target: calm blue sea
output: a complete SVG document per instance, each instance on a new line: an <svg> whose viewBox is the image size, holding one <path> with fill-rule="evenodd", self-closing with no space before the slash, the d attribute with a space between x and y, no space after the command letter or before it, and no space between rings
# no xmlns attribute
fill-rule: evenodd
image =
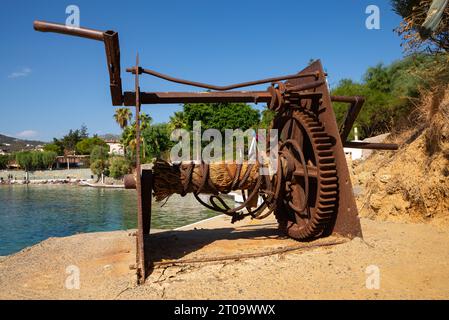
<svg viewBox="0 0 449 320"><path fill-rule="evenodd" d="M72 235L78 233L132 229L136 227L136 190L112 189L106 189L64 185L0 185L0 256L7 255L51 237L59 237ZM204 208L191 196L182 197L175 195L162 207L160 203L153 203L152 222L152 228L163 229L169 229L178 227L214 216L216 213Z"/></svg>

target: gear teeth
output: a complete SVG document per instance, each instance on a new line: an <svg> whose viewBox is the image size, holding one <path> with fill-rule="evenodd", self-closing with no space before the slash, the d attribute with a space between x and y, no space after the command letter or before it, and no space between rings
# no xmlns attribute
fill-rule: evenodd
<svg viewBox="0 0 449 320"><path fill-rule="evenodd" d="M309 240L321 235L337 213L338 185L338 178L336 164L336 160L333 154L333 146L332 139L327 134L324 126L313 112L299 106L295 105L293 115L302 125L311 142L315 156L318 175L317 197L315 209L311 209L311 217L303 228L294 222L282 219L282 213L275 214L278 219L280 228L287 232L290 237L299 240ZM286 98L290 101L293 100Z"/></svg>

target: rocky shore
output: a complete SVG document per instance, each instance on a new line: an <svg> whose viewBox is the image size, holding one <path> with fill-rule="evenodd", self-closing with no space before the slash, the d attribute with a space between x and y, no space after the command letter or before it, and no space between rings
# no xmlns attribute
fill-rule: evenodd
<svg viewBox="0 0 449 320"><path fill-rule="evenodd" d="M25 171L17 170L6 170L0 171L0 185L46 185L50 184L52 185L65 184L98 187L113 187L118 188L123 187L123 181L106 177L104 183L97 181L92 174L91 169L72 169L68 170L56 170L34 171L28 173L28 181L26 178L27 175Z"/></svg>
<svg viewBox="0 0 449 320"><path fill-rule="evenodd" d="M9 185L24 185L29 184L33 185L52 184L81 184L82 182L86 182L89 180L73 179L35 179L33 180L0 180L0 184Z"/></svg>

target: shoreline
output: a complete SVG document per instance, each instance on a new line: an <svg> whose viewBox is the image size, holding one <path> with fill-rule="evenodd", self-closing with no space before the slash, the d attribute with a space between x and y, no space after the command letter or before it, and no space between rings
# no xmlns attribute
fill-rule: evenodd
<svg viewBox="0 0 449 320"><path fill-rule="evenodd" d="M105 184L93 182L96 180L86 179L32 179L27 181L23 180L14 180L4 181L0 182L0 186L5 185L5 186L16 185L37 185L35 186L44 185L76 185L84 187L101 188L118 188L125 189L124 184L109 184L105 183Z"/></svg>
<svg viewBox="0 0 449 320"><path fill-rule="evenodd" d="M89 168L74 168L72 169L38 170L26 172L22 170L0 170L0 185L46 185L50 184L57 185L78 185L96 187L103 187L107 188L112 186L116 187L119 186L123 186L123 181L115 179L109 177L105 177L105 184L99 183Z"/></svg>
<svg viewBox="0 0 449 320"><path fill-rule="evenodd" d="M236 257L240 255L259 254L290 246L302 246L298 242L279 235L274 217L261 221L244 220L232 225L229 217L219 216L181 230L174 230L152 233L153 246L150 253L155 261L188 261L182 264L154 268L144 285L137 286L135 274L135 236L133 230L77 234L69 237L51 238L0 260L0 299L196 299L418 299L448 299L449 277L443 261L449 257L446 244L449 239L449 230L441 231L430 225L378 221L361 218L365 239L359 238L329 246L318 246L340 238L330 237L315 241L315 248L305 243L303 248L283 254L262 255L251 258L220 261L223 256ZM372 265L379 266L382 275L380 288L376 290L368 290L366 286L366 267ZM69 290L64 286L67 278L66 267L75 265L82 273L79 290ZM205 257L216 258L216 261L198 263ZM427 234L430 240L422 242L422 234Z"/></svg>

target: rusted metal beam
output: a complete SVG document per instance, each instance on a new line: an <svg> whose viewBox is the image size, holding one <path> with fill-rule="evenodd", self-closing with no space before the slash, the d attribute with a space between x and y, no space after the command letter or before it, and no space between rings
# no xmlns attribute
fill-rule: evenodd
<svg viewBox="0 0 449 320"><path fill-rule="evenodd" d="M138 228L136 246L137 253L136 257L138 282L141 284L145 282L146 276L146 269L145 246L143 226L143 212L142 189L142 185L140 153L141 148L140 138L141 134L140 129L140 110L141 104L139 98L140 87L139 84L139 74L135 73L135 92L136 92L134 105L136 109L135 113L136 133L136 179L137 201L137 222ZM136 70L138 69L139 63L139 59L137 55L136 60Z"/></svg>
<svg viewBox="0 0 449 320"><path fill-rule="evenodd" d="M35 20L33 26L36 31L45 32L57 33L91 39L93 40L102 41L104 40L104 32L98 30L86 28L80 28L72 27L60 24L43 21Z"/></svg>
<svg viewBox="0 0 449 320"><path fill-rule="evenodd" d="M342 141L347 141L347 140L352 129L355 121L365 101L365 98L360 96L350 96L352 97L344 96L331 96L331 101L334 102L349 103L350 105L347 111L344 119L339 129L340 135Z"/></svg>
<svg viewBox="0 0 449 320"><path fill-rule="evenodd" d="M141 104L165 104L188 103L229 103L233 102L250 103L267 103L271 101L272 95L267 91L229 91L227 92L140 92L140 98ZM124 92L124 106L134 106L135 100L135 92ZM321 93L304 93L298 95L299 98L308 99L321 96Z"/></svg>
<svg viewBox="0 0 449 320"><path fill-rule="evenodd" d="M361 142L351 141L347 141L344 143L344 147L351 148L365 149L382 150L398 150L399 146L397 144L377 143Z"/></svg>
<svg viewBox="0 0 449 320"><path fill-rule="evenodd" d="M85 38L93 40L101 41L104 43L110 80L110 92L113 106L121 106L123 102L122 87L120 71L120 54L118 33L110 30L106 31L77 27L72 27L60 24L42 21L34 21L34 30L42 32L49 32Z"/></svg>
<svg viewBox="0 0 449 320"><path fill-rule="evenodd" d="M256 103L261 102L267 102L271 100L271 96L269 92L265 91L258 92L141 92L141 104L160 104L183 103L203 103L236 102ZM135 100L135 92L124 92L124 105L129 106L133 105Z"/></svg>
<svg viewBox="0 0 449 320"><path fill-rule="evenodd" d="M107 64L109 73L110 81L110 90L112 102L113 106L121 106L123 103L123 99L121 78L120 55L119 40L118 33L114 31L104 31L104 41L107 60Z"/></svg>
<svg viewBox="0 0 449 320"><path fill-rule="evenodd" d="M142 169L141 182L142 211L142 223L143 233L144 237L150 234L151 222L151 205L152 197L153 175L152 170L146 169ZM148 257L146 252L145 255L145 266L149 265L148 264ZM143 250L146 250L145 246Z"/></svg>
<svg viewBox="0 0 449 320"><path fill-rule="evenodd" d="M172 82L186 85L198 87L211 90L224 91L267 83L271 83L285 80L303 78L309 77L313 77L316 79L321 75L318 73L314 73L294 74L276 77L267 78L253 81L239 83L223 86L221 86L204 83L188 80L177 78L164 74L158 72L153 70L140 68L137 72L146 74ZM135 74L136 70L133 68L127 68L126 71Z"/></svg>

